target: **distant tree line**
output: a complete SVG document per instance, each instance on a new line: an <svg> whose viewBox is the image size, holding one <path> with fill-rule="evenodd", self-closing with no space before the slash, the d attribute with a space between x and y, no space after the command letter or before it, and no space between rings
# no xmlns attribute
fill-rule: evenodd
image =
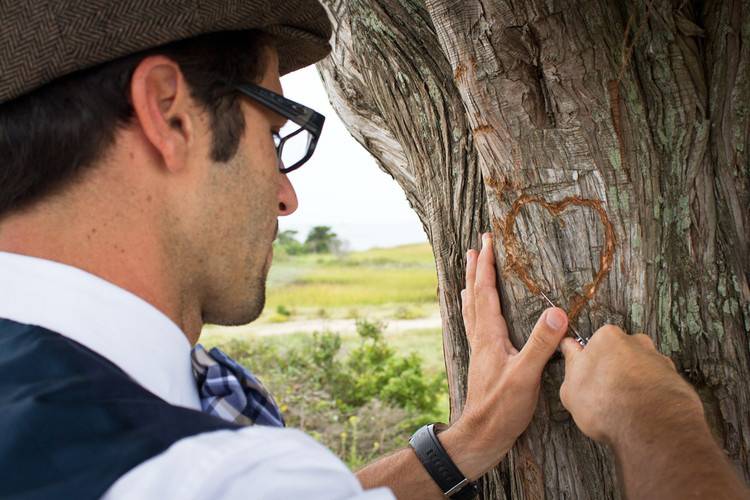
<svg viewBox="0 0 750 500"><path fill-rule="evenodd" d="M297 255L313 253L315 254L334 253L338 253L343 250L344 243L332 230L331 226L314 226L308 233L304 241L298 240L298 230L286 230L279 232L277 239L275 244L284 250L288 255Z"/></svg>

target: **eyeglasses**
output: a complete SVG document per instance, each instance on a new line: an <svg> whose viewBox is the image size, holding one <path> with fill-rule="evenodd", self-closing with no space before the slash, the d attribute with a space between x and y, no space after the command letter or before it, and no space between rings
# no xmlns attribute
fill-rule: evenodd
<svg viewBox="0 0 750 500"><path fill-rule="evenodd" d="M321 114L311 109L255 84L247 83L243 84L235 84L233 88L248 97L262 104L273 111L289 120L278 133L273 133L279 164L279 169L282 173L286 174L302 166L313 154L324 125L325 117Z"/></svg>

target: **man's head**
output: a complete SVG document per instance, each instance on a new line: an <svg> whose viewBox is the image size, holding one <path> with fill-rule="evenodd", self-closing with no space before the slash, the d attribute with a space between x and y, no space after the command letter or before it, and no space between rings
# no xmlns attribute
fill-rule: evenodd
<svg viewBox="0 0 750 500"><path fill-rule="evenodd" d="M206 57L223 58L230 52L241 53L248 48L253 56L231 61L215 74L204 74L204 83L219 88L208 104L195 97L197 85L184 76L188 66L167 56L157 55L143 59L134 70L131 82L131 101L136 125L124 131L123 151L130 150L136 156L133 165L151 165L148 173L138 172L138 180L150 179L139 192L152 194L153 218L162 231L170 274L179 280L184 302L199 301L202 322L241 324L254 320L264 308L265 282L271 260L272 244L277 231L277 217L292 213L297 207L296 195L287 177L280 172L273 136L287 120L219 82L252 82L281 94L277 52L264 38L246 34L234 34L238 37L217 53L206 52ZM193 58L189 63L197 68L200 63Z"/></svg>
<svg viewBox="0 0 750 500"><path fill-rule="evenodd" d="M233 89L232 84L252 82L280 94L278 39L255 30L201 35L134 54L93 68L66 75L42 87L0 105L0 156L11 159L0 173L0 248L49 257L31 234L49 222L71 221L59 234L67 254L74 235L80 243L71 251L90 256L87 262L75 262L75 253L57 259L86 268L146 298L169 314L188 332L203 322L241 324L258 317L264 304L264 288L278 216L292 213L297 207L296 196L286 176L279 172L273 135L286 119Z"/></svg>

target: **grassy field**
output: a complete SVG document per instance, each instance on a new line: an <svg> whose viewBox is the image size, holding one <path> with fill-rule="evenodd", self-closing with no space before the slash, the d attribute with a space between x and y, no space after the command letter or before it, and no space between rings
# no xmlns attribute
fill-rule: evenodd
<svg viewBox="0 0 750 500"><path fill-rule="evenodd" d="M350 253L344 256L327 255L275 256L269 275L266 305L263 315L252 324L260 325L287 321L291 322L319 318L364 318L372 320L412 319L436 315L438 311L436 292L437 280L432 252L428 243ZM388 344L404 355L415 352L422 358L425 372L430 374L444 373L441 330L437 328L408 330L392 333L386 328L384 335ZM252 334L238 333L243 331L207 325L200 340L207 346L221 343L232 337L252 341ZM301 344L312 332L302 331L263 339L288 347ZM342 333L342 351L346 353L361 342L356 333ZM441 397L441 404L447 422L447 389ZM279 314L280 307L289 314Z"/></svg>
<svg viewBox="0 0 750 500"><path fill-rule="evenodd" d="M384 249L379 248L340 256L327 255L280 256L275 258L269 274L266 308L259 322L279 320L276 314L279 307L292 311L297 318L322 317L342 318L361 316L388 318L400 310L422 311L423 316L437 311L436 293L437 279L432 251L428 244L417 244Z"/></svg>

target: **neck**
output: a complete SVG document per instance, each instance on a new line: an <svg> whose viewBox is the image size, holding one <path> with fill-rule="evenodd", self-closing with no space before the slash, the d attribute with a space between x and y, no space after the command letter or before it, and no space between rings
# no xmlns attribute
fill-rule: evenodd
<svg viewBox="0 0 750 500"><path fill-rule="evenodd" d="M91 273L138 296L160 310L178 325L192 344L197 341L202 325L199 303L186 292L190 287L178 279L186 275L175 268L175 262L181 261L170 254L170 248L159 235L159 221L150 216L157 211L149 208L155 198L150 194L140 199L128 199L125 204L109 197L104 204L85 196L75 200L47 200L21 212L11 214L0 221L0 250L46 259L73 266Z"/></svg>

